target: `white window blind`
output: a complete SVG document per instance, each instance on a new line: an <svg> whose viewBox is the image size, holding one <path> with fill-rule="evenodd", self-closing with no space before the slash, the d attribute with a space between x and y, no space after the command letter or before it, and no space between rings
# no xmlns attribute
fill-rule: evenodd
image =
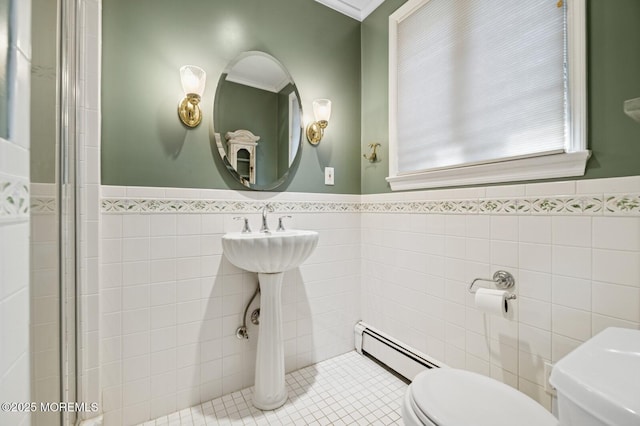
<svg viewBox="0 0 640 426"><path fill-rule="evenodd" d="M564 151L566 136L566 31L564 7L557 7L557 0L432 0L398 24L397 43L397 103L398 173L465 165Z"/></svg>
<svg viewBox="0 0 640 426"><path fill-rule="evenodd" d="M576 14L580 20L584 12L584 0L525 0L411 0L390 17L390 162L390 183L398 176L437 171L567 152L581 152L582 171L576 166L564 176L582 174L588 157L584 135L584 97L572 96L572 92L583 94L584 54L575 56L569 46L573 43L575 52L583 48L582 23L571 33L568 23ZM492 182L486 169L479 169L483 177L480 181L456 182L451 184ZM583 121L575 127L570 120L576 117ZM579 107L573 118L571 108L575 103ZM558 171L554 171L552 177L563 175ZM494 181L507 181L504 176ZM537 175L528 178L545 178Z"/></svg>

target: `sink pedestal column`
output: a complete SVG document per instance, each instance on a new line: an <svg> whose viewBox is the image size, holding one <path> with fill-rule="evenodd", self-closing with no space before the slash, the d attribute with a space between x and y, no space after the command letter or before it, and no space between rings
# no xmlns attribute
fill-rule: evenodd
<svg viewBox="0 0 640 426"><path fill-rule="evenodd" d="M287 393L285 383L284 350L282 339L282 304L281 300L283 273L258 273L261 296L260 301L260 326L257 347L255 378L255 384L253 396L253 405L257 408L263 410L273 410L283 405L287 399Z"/></svg>

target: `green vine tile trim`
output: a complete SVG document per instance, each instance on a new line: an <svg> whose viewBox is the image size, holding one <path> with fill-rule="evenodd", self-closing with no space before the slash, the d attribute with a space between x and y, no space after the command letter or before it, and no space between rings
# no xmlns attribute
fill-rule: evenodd
<svg viewBox="0 0 640 426"><path fill-rule="evenodd" d="M270 202L276 212L287 213L355 213L359 212L372 213L450 214L537 215L588 215L592 216L611 215L632 215L640 216L640 194L622 194L620 195L590 195L547 197L529 197L505 199L481 199L375 202L338 202L302 201ZM101 212L107 213L259 213L264 205L264 201L205 200L127 198L103 198L101 202Z"/></svg>
<svg viewBox="0 0 640 426"><path fill-rule="evenodd" d="M51 214L56 213L57 209L57 201L55 197L51 196L41 196L39 197L32 197L30 202L30 206L31 214Z"/></svg>
<svg viewBox="0 0 640 426"><path fill-rule="evenodd" d="M19 179L14 180L4 176L0 176L0 220L10 220L28 218L30 205L29 196L29 187L28 182Z"/></svg>

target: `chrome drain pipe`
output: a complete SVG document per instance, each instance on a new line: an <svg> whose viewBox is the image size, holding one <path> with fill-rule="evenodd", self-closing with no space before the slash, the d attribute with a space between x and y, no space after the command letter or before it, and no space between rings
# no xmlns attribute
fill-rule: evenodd
<svg viewBox="0 0 640 426"><path fill-rule="evenodd" d="M256 289L248 303L245 308L243 316L243 321L242 326L238 327L236 331L236 337L239 339L249 339L248 331L246 325L246 321L248 310L251 304L254 300L260 291L259 282ZM257 318L259 315L259 309L256 309L252 314L251 319L254 324L258 324ZM258 312L256 315L256 311Z"/></svg>

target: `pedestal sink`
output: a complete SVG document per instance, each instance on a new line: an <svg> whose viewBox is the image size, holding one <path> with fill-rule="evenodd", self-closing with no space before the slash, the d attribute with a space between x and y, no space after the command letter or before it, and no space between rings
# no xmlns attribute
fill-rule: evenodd
<svg viewBox="0 0 640 426"><path fill-rule="evenodd" d="M224 254L231 263L238 267L258 274L261 296L260 321L260 332L258 337L256 361L255 382L253 401L254 406L262 410L273 410L283 405L287 399L285 383L284 352L282 337L281 292L284 272L297 267L308 258L318 243L318 233L314 231L289 230L280 232L240 233L228 233L223 236L222 241Z"/></svg>

